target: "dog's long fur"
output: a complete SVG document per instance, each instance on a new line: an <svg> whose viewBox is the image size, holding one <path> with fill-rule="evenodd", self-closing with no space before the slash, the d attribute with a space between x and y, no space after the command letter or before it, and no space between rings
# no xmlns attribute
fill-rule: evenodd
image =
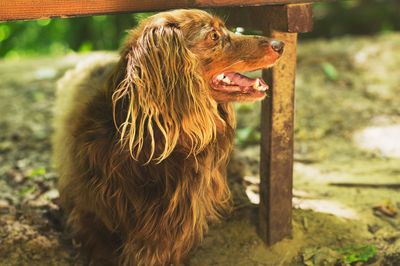
<svg viewBox="0 0 400 266"><path fill-rule="evenodd" d="M210 89L209 80L218 73L225 71L246 71L268 66L274 63L279 56L268 47L269 40L263 37L234 35L225 28L220 20L203 11L195 10L176 10L155 15L142 22L137 29L133 30L124 46L119 59L109 56L90 61L67 73L60 82L56 107L54 146L55 162L60 174L59 188L61 205L68 216L68 224L74 236L80 241L91 256L93 264L150 265L180 264L191 248L202 239L208 220L217 220L222 213L229 208L229 194L225 173L226 164L231 150L235 124L233 111L229 102L236 101L255 100L251 96L214 91ZM220 35L216 41L215 32Z"/></svg>

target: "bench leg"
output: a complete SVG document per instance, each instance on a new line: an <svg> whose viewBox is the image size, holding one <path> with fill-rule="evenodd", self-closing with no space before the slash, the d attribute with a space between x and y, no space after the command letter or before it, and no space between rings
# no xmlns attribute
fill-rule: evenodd
<svg viewBox="0 0 400 266"><path fill-rule="evenodd" d="M276 66L268 70L264 70L263 77L270 86L270 96L262 102L261 128L262 134L261 140L260 189L259 224L259 230L261 236L267 244L271 245L279 241L285 237L291 236L292 204L292 179L293 167L294 95L295 83L296 51L297 33L291 33L272 31L265 33L272 38L285 42L285 48L284 53Z"/></svg>
<svg viewBox="0 0 400 266"><path fill-rule="evenodd" d="M262 105L261 126L262 133L261 144L260 184L259 229L260 236L267 244L271 245L286 237L291 236L292 202L293 145L294 117L294 89L296 61L296 53L297 33L312 31L312 4L306 3L304 4L296 4L232 8L228 9L229 18L228 22L233 26L243 26L247 28L261 30L266 35L285 42L285 50L282 57L275 67L263 72L263 77L270 86L270 97L263 101Z"/></svg>

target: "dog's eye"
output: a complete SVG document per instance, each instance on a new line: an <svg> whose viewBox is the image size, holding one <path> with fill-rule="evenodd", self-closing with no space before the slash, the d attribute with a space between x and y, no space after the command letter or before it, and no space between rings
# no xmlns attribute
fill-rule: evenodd
<svg viewBox="0 0 400 266"><path fill-rule="evenodd" d="M211 32L211 35L210 36L213 41L215 41L219 40L220 37L218 33L216 32Z"/></svg>

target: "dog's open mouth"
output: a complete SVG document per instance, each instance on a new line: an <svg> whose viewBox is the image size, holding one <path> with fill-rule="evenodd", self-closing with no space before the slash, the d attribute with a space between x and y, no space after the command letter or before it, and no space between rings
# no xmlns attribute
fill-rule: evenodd
<svg viewBox="0 0 400 266"><path fill-rule="evenodd" d="M250 78L239 73L233 72L223 73L217 75L212 78L211 83L212 88L215 90L227 93L250 94L254 96L258 96L262 97L265 96L265 92L268 88L268 85L260 78Z"/></svg>

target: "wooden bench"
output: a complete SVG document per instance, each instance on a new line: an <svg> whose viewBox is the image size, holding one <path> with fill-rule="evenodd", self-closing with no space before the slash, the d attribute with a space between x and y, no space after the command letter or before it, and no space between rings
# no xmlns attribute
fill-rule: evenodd
<svg viewBox="0 0 400 266"><path fill-rule="evenodd" d="M292 207L293 138L294 102L297 33L306 32L312 30L312 11L311 6L316 0L189 0L91 0L84 1L72 0L6 0L0 2L0 21L27 20L62 17L63 18L82 16L135 12L156 11L179 8L218 8L225 7L224 11L229 12L228 23L233 26L242 26L260 30L266 35L286 42L285 51L279 63L272 69L263 72L263 76L271 88L271 96L262 102L261 128L262 132L261 145L259 227L259 231L262 238L270 245L286 237L291 235Z"/></svg>

